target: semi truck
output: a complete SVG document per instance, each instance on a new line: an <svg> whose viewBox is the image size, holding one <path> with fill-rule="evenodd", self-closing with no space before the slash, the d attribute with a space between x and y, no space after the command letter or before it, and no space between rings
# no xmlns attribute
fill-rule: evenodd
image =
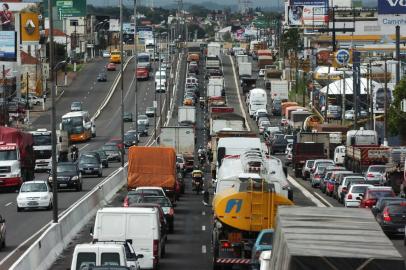
<svg viewBox="0 0 406 270"><path fill-rule="evenodd" d="M243 62L238 65L238 73L240 78L243 77L251 77L252 75L252 63L250 62Z"/></svg>
<svg viewBox="0 0 406 270"><path fill-rule="evenodd" d="M171 201L175 201L176 195L176 153L174 148L170 147L153 147L133 146L129 148L128 159L128 166L127 189L136 189L137 187L154 186L163 188Z"/></svg>
<svg viewBox="0 0 406 270"><path fill-rule="evenodd" d="M262 55L263 56L258 56L258 69L264 69L266 66L271 65L272 65L274 61L272 56Z"/></svg>
<svg viewBox="0 0 406 270"><path fill-rule="evenodd" d="M38 129L34 131L29 132L32 134L34 142L33 148L35 156L35 171L42 171L40 170L50 171L52 162L52 140L51 138L52 132L45 129Z"/></svg>
<svg viewBox="0 0 406 270"><path fill-rule="evenodd" d="M346 208L334 207L328 208L316 207L283 206L278 208L276 219L276 227L274 233L270 265L263 270L272 270L343 269L351 270L360 269L385 269L398 270L405 269L404 259L387 236L383 232L380 226L376 221L371 211L360 208Z"/></svg>
<svg viewBox="0 0 406 270"><path fill-rule="evenodd" d="M178 123L182 125L194 125L196 122L196 109L195 107L187 106L180 106L178 109Z"/></svg>
<svg viewBox="0 0 406 270"><path fill-rule="evenodd" d="M271 96L272 100L277 99L279 99L283 101L288 100L289 88L289 82L286 80L282 80L272 79L274 80L269 80L270 86Z"/></svg>
<svg viewBox="0 0 406 270"><path fill-rule="evenodd" d="M33 148L34 142L32 134L13 128L5 127L0 127L0 187L7 188L19 188L23 182L34 180L35 156Z"/></svg>
<svg viewBox="0 0 406 270"><path fill-rule="evenodd" d="M307 143L311 142L318 143L322 143L324 146L324 153L326 158L333 158L335 148L339 145L341 145L342 141L341 133L339 132L299 132L296 137L296 141L293 142L296 143Z"/></svg>
<svg viewBox="0 0 406 270"><path fill-rule="evenodd" d="M211 111L209 119L209 124L210 136L215 136L219 132L223 130L238 131L243 131L247 130L244 117L241 116L229 110L234 108L222 107L214 107L211 109L216 109L215 112Z"/></svg>
<svg viewBox="0 0 406 270"><path fill-rule="evenodd" d="M219 57L217 56L208 56L206 59L206 70L213 69L220 69L221 67L221 62Z"/></svg>
<svg viewBox="0 0 406 270"><path fill-rule="evenodd" d="M324 144L324 143L305 142L303 143L294 143L293 145L292 156L292 166L294 170L295 176L295 177L299 177L301 175L301 171L303 167L305 164L306 160L321 159L327 158L325 151Z"/></svg>
<svg viewBox="0 0 406 270"><path fill-rule="evenodd" d="M207 57L208 56L215 56L220 57L221 49L221 44L219 43L214 42L210 42L208 45Z"/></svg>

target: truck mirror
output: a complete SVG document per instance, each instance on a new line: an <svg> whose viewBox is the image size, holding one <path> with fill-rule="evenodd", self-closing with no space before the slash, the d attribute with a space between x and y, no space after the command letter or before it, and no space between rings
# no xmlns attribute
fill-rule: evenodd
<svg viewBox="0 0 406 270"><path fill-rule="evenodd" d="M145 257L144 256L143 254L138 254L137 257L137 259L141 259Z"/></svg>

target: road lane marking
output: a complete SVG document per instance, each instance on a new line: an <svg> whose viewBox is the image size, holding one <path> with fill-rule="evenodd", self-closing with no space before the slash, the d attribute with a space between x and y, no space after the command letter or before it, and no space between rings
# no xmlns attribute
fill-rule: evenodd
<svg viewBox="0 0 406 270"><path fill-rule="evenodd" d="M326 204L330 207L335 207L320 195L316 192L313 194L318 197L320 199Z"/></svg>
<svg viewBox="0 0 406 270"><path fill-rule="evenodd" d="M301 185L293 178L289 175L288 174L287 178L290 183L301 191L305 197L306 197L311 201L317 205L315 206L322 207L326 207L326 205L325 205L318 199L305 188Z"/></svg>
<svg viewBox="0 0 406 270"><path fill-rule="evenodd" d="M12 205L13 203L14 202L10 202L5 205L6 207Z"/></svg>
<svg viewBox="0 0 406 270"><path fill-rule="evenodd" d="M202 231L205 231L206 230L206 226L203 225L202 227Z"/></svg>
<svg viewBox="0 0 406 270"><path fill-rule="evenodd" d="M202 252L204 255L207 251L206 245L202 245Z"/></svg>
<svg viewBox="0 0 406 270"><path fill-rule="evenodd" d="M80 150L78 151L82 150L88 146L90 145L88 144L85 145L78 149Z"/></svg>

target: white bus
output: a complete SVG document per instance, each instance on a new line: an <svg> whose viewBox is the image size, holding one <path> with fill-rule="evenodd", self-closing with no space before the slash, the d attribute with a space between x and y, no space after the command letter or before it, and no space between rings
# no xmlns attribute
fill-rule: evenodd
<svg viewBox="0 0 406 270"><path fill-rule="evenodd" d="M151 57L149 53L139 53L137 56L137 66L140 67L147 67L150 71L151 67Z"/></svg>
<svg viewBox="0 0 406 270"><path fill-rule="evenodd" d="M93 121L90 117L88 111L77 111L75 112L70 112L62 116L62 121L60 129L68 132L69 136L69 140L72 142L83 142L88 140L96 136L96 129L95 125Z"/></svg>

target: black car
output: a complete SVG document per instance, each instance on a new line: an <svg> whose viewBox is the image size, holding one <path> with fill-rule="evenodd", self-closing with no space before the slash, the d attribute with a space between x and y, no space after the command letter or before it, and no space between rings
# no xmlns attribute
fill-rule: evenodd
<svg viewBox="0 0 406 270"><path fill-rule="evenodd" d="M379 224L384 232L389 235L405 235L406 219L406 202L392 202L384 207L382 212L381 212L376 215L376 219Z"/></svg>
<svg viewBox="0 0 406 270"><path fill-rule="evenodd" d="M123 121L126 122L132 122L133 120L133 116L132 112L124 112Z"/></svg>
<svg viewBox="0 0 406 270"><path fill-rule="evenodd" d="M287 140L282 137L277 137L277 138L273 140L270 146L271 154L274 154L278 152L280 153L280 152L284 153L286 149L287 144L288 144Z"/></svg>
<svg viewBox="0 0 406 270"><path fill-rule="evenodd" d="M93 155L82 154L79 158L78 163L79 169L82 175L95 175L99 177L102 177L102 165L98 158Z"/></svg>
<svg viewBox="0 0 406 270"><path fill-rule="evenodd" d="M108 158L108 157L104 150L100 149L96 151L99 155L101 160L101 162L104 168L108 168L109 167Z"/></svg>
<svg viewBox="0 0 406 270"><path fill-rule="evenodd" d="M137 129L139 136L148 136L148 127L145 125L139 123L137 126Z"/></svg>
<svg viewBox="0 0 406 270"><path fill-rule="evenodd" d="M124 145L125 147L129 147L137 144L138 139L136 135L132 133L128 133L124 135Z"/></svg>
<svg viewBox="0 0 406 270"><path fill-rule="evenodd" d="M406 203L406 198L396 197L382 197L378 199L375 205L371 209L371 210L375 217L376 216L381 213L386 206L392 203L397 203L402 202Z"/></svg>
<svg viewBox="0 0 406 270"><path fill-rule="evenodd" d="M106 73L102 72L103 73L99 73L97 77L97 81L101 82L105 82L107 81L107 77Z"/></svg>
<svg viewBox="0 0 406 270"><path fill-rule="evenodd" d="M6 244L6 221L0 214L0 248L5 248Z"/></svg>
<svg viewBox="0 0 406 270"><path fill-rule="evenodd" d="M59 162L57 165L57 181L56 181L58 189L74 189L77 191L81 191L82 189L82 178L81 173L76 163L70 162ZM54 182L52 178L52 173L51 171L48 182L49 182L51 186Z"/></svg>
<svg viewBox="0 0 406 270"><path fill-rule="evenodd" d="M105 144L102 148L102 150L106 153L108 161L112 161L114 160L120 162L121 162L121 152L119 148L116 144Z"/></svg>

